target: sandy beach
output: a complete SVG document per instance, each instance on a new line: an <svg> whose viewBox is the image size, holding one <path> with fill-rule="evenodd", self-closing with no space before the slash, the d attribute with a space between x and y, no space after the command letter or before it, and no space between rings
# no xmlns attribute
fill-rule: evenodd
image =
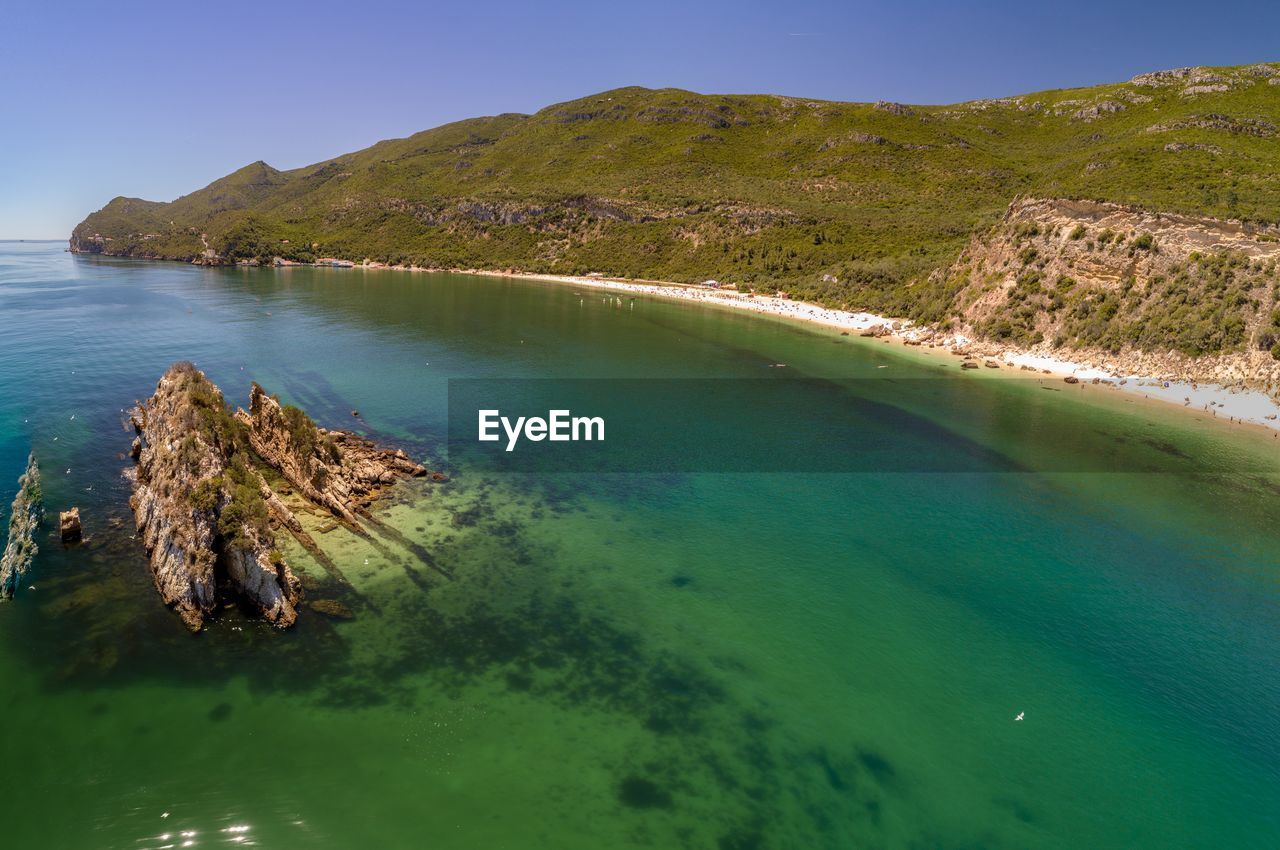
<svg viewBox="0 0 1280 850"><path fill-rule="evenodd" d="M912 345L922 353L951 357L964 350L974 341L959 335L934 335L908 321L869 313L837 310L806 302L691 285L587 276L566 276L472 270L464 270L467 274L535 280L680 300L752 312L822 325L848 332L860 332L879 327L889 328L880 340ZM1100 388L1131 394L1200 413L1206 413L1225 424L1244 424L1280 431L1280 404L1262 391L1233 389L1211 384L1163 380L1151 375L1119 374L1082 362L1031 352L1006 351L1001 354L976 359L996 361L1004 367L1061 378L1076 377L1082 388ZM929 344L920 344L924 337L930 337Z"/></svg>
<svg viewBox="0 0 1280 850"><path fill-rule="evenodd" d="M907 319L888 317L872 313L838 310L803 301L688 284L587 275L557 275L475 269L443 269L356 263L343 269L454 273L537 281L693 302L706 305L745 311L824 326L852 334L878 329L876 338L885 343L913 346L916 352L940 358L964 354L979 362L994 361L1004 368L1016 370L1013 376L1048 375L1063 379L1074 376L1081 391L1110 390L1206 415L1226 425L1241 425L1280 434L1280 403L1263 392L1200 382L1164 380L1156 376L1112 371L1090 363L1045 354L1008 348L994 354L983 353L984 343L958 334L938 334ZM289 262L278 267L309 265Z"/></svg>

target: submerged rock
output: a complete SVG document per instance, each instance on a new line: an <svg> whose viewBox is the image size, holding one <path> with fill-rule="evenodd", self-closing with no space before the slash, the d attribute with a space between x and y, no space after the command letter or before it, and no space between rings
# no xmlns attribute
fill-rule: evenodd
<svg viewBox="0 0 1280 850"><path fill-rule="evenodd" d="M12 504L6 546L0 558L0 599L12 598L23 576L30 567L38 548L33 538L43 515L39 468L33 453L29 458L26 470L18 479L18 491Z"/></svg>
<svg viewBox="0 0 1280 850"><path fill-rule="evenodd" d="M339 601L331 599L315 599L307 603L311 609L331 619L348 620L354 619L354 614L349 607Z"/></svg>
<svg viewBox="0 0 1280 850"><path fill-rule="evenodd" d="M227 410L219 389L191 364L181 363L170 368L161 379L153 396L134 413L134 424L142 440L131 501L136 524L150 557L150 568L157 591L194 632L233 595L258 610L265 619L282 628L293 624L302 586L274 546L267 502L261 497L265 484L249 460L247 437Z"/></svg>

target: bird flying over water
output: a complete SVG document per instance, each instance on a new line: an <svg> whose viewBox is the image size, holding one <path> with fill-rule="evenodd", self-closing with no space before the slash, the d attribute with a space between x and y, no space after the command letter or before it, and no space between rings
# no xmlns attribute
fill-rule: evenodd
<svg viewBox="0 0 1280 850"><path fill-rule="evenodd" d="M1015 717L1015 721L1020 721L1024 720L1025 714L1025 712L1019 712L1017 716Z"/></svg>

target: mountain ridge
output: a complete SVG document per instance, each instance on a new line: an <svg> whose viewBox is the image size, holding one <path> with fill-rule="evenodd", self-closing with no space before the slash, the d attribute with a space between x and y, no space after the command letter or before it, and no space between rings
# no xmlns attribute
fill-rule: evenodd
<svg viewBox="0 0 1280 850"><path fill-rule="evenodd" d="M713 278L849 309L867 309L936 322L965 315L940 279L973 236L998 224L1017 197L1074 198L1199 217L1272 222L1280 215L1280 155L1273 148L1280 117L1280 69L1267 63L1233 67L1194 67L1141 74L1125 82L939 106L830 101L774 95L705 95L679 89L624 87L522 113L464 119L284 172L259 160L167 204L119 196L77 226L70 241L73 251L212 263L310 261L320 257L442 268L513 269L537 273L610 275L689 282Z"/></svg>

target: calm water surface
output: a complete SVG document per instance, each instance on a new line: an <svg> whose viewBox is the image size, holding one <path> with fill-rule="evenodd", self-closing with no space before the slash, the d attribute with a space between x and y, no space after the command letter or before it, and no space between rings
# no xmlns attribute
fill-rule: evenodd
<svg viewBox="0 0 1280 850"><path fill-rule="evenodd" d="M1033 381L960 374L954 365L856 338L703 307L492 279L313 269L212 269L70 257L60 245L0 243L0 502L7 506L31 449L42 463L48 512L79 505L89 541L64 550L46 518L36 563L15 600L0 606L0 774L4 846L70 848L261 847L614 848L1268 848L1280 846L1280 487L1274 442L1103 392L1047 392ZM280 634L231 612L196 638L157 599L129 521L123 413L175 359L193 359L240 405L254 379L331 427L349 427L358 407L366 432L441 464L449 377L761 377L771 362L789 364L780 378L833 378L814 415L872 376L899 423L927 426L943 446L980 445L1015 465L1031 457L1077 458L1091 472L930 474L501 475L451 467L452 482L404 486L378 510L381 524L367 540L307 518L326 555L321 562L289 548L313 598L341 599L357 616L337 623L305 610L295 630ZM688 411L691 429L752 428L709 406Z"/></svg>

